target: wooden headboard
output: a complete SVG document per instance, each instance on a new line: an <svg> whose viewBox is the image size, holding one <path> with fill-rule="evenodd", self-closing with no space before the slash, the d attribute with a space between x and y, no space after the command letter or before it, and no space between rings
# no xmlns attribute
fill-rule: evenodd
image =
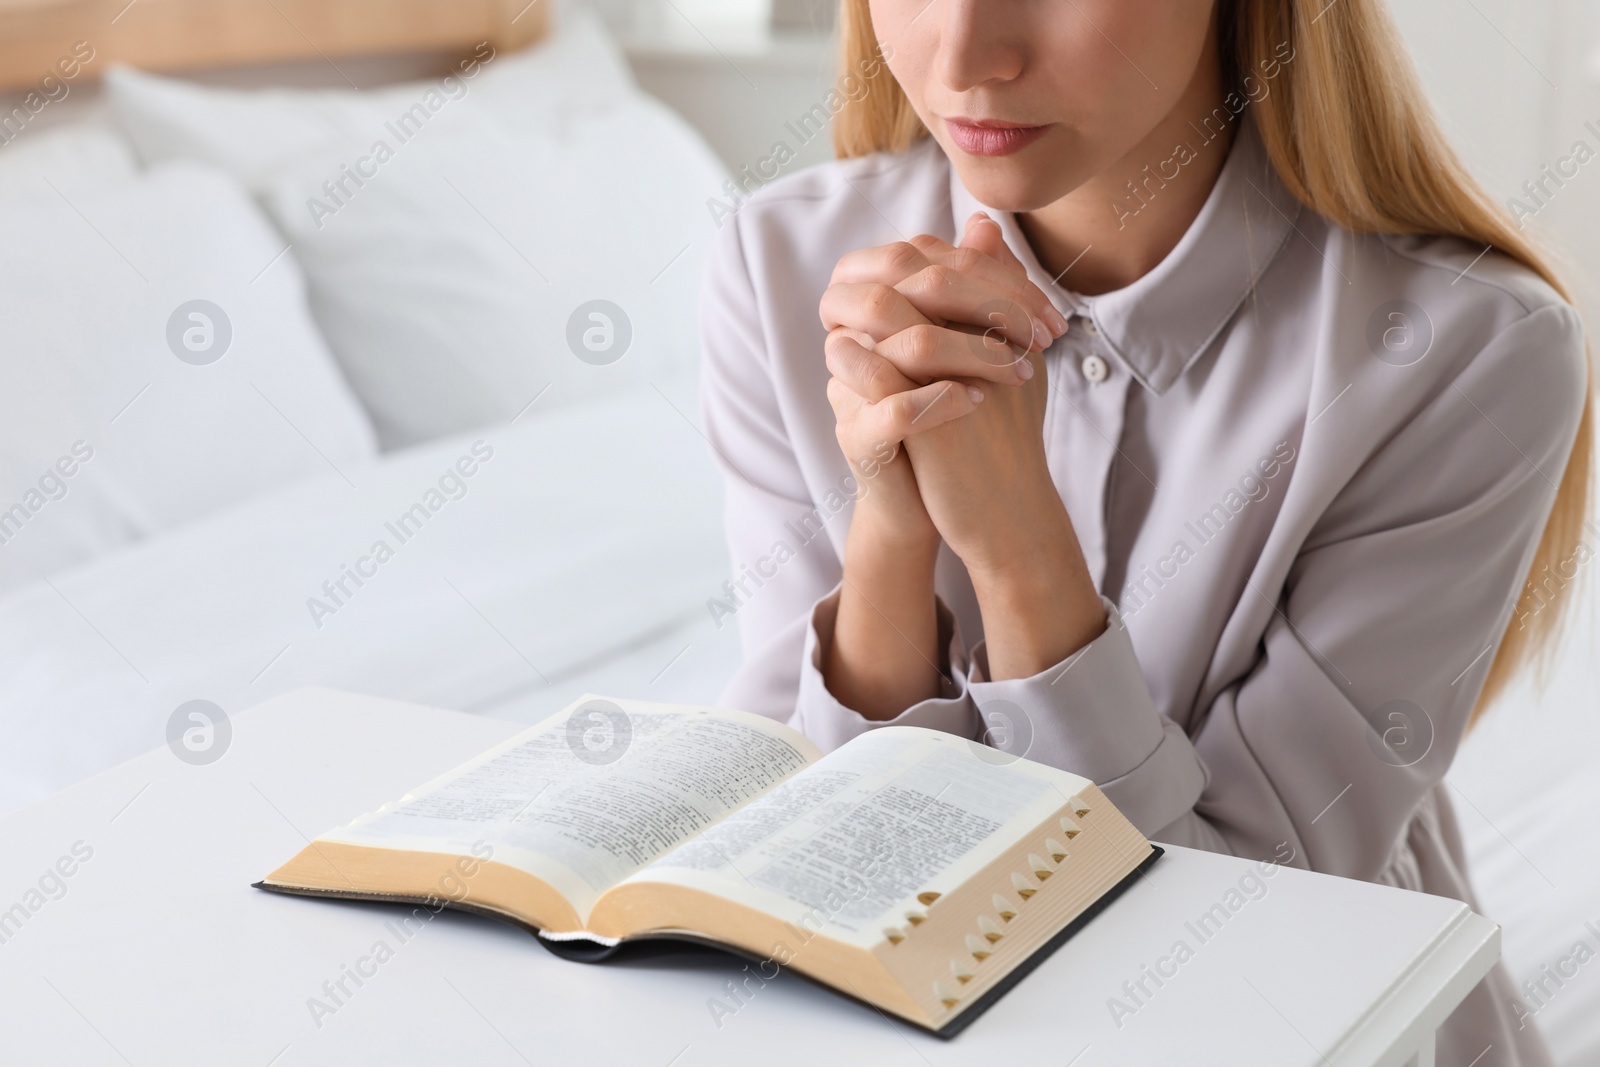
<svg viewBox="0 0 1600 1067"><path fill-rule="evenodd" d="M549 0L133 0L0 0L0 89L27 89L50 77L96 78L115 60L152 70L179 70L341 57L459 50L466 52L485 40L498 49L515 49L542 37L549 26ZM93 61L74 63L90 53Z"/></svg>

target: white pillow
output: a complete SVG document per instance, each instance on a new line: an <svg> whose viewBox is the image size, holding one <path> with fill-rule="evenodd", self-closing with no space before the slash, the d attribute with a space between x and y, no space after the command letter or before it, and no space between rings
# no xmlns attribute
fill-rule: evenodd
<svg viewBox="0 0 1600 1067"><path fill-rule="evenodd" d="M130 181L139 173L139 165L129 141L99 115L86 114L83 120L39 131L26 128L12 140L0 145L0 198L40 193L52 196L51 185L65 193L88 187L102 187Z"/></svg>
<svg viewBox="0 0 1600 1067"><path fill-rule="evenodd" d="M369 423L341 379L307 313L302 276L288 254L264 271L284 246L235 182L215 170L181 163L107 189L0 197L0 589L12 587L292 480L349 466L376 451ZM214 307L188 308L199 299Z"/></svg>
<svg viewBox="0 0 1600 1067"><path fill-rule="evenodd" d="M370 92L214 90L120 68L107 77L112 105L144 159L201 158L230 169L257 194L307 270L314 313L346 375L373 417L381 446L391 448L513 417L538 396L530 415L631 384L691 377L698 355L694 308L700 265L715 228L705 204L724 182L724 170L688 124L631 85L623 60L596 20L576 12L559 33L538 49L509 55L482 46L467 70L442 80ZM594 300L621 307L620 317Z"/></svg>

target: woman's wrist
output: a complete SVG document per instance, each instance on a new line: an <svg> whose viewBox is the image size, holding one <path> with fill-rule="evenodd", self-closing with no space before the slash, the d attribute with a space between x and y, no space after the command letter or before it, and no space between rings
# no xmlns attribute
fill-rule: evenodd
<svg viewBox="0 0 1600 1067"><path fill-rule="evenodd" d="M863 497L856 506L846 540L844 559L845 569L891 577L901 584L922 578L931 589L933 572L941 542L937 530L924 519L920 524L907 522L904 516L892 514L892 507L869 504Z"/></svg>
<svg viewBox="0 0 1600 1067"><path fill-rule="evenodd" d="M847 556L853 551L864 558L909 568L924 565L931 569L941 543L940 535L929 519L914 486L896 486L893 490L878 486L873 480L863 479L864 492L857 498L852 514L846 549Z"/></svg>
<svg viewBox="0 0 1600 1067"><path fill-rule="evenodd" d="M824 681L835 698L864 717L875 720L889 720L919 701L941 695L946 675L945 650L939 647L934 570L939 544L936 535L930 546L924 538L898 538L899 526L886 531L875 525L871 512L856 511L847 540L840 598L832 639L822 653Z"/></svg>
<svg viewBox="0 0 1600 1067"><path fill-rule="evenodd" d="M1107 616L1099 594L1088 571L1075 534L1063 508L1060 519L1063 529L1031 541L1026 547L968 567L984 623L989 678L996 681L1034 676L1076 653L1105 631Z"/></svg>

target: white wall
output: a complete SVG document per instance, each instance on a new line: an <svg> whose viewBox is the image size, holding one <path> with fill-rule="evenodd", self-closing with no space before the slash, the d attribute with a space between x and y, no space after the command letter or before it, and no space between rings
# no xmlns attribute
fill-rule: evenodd
<svg viewBox="0 0 1600 1067"><path fill-rule="evenodd" d="M1551 86L1545 79L1556 80L1548 30L1553 0L1393 0L1392 8L1434 104L1469 164L1497 195L1506 196L1536 171L1542 153Z"/></svg>
<svg viewBox="0 0 1600 1067"><path fill-rule="evenodd" d="M1467 163L1498 198L1520 196L1523 183L1538 177L1543 166L1554 164L1581 139L1600 154L1600 134L1584 129L1589 121L1600 131L1600 5L1591 0L1393 0L1392 6L1431 99ZM1592 315L1600 306L1594 281L1600 278L1600 162L1597 158L1555 194L1528 225L1572 261L1574 279Z"/></svg>

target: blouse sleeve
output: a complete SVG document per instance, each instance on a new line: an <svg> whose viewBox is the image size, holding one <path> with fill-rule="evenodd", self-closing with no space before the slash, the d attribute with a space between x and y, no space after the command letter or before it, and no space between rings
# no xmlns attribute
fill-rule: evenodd
<svg viewBox="0 0 1600 1067"><path fill-rule="evenodd" d="M1251 671L1216 697L1193 743L1211 778L1194 810L1174 810L1163 835L1175 843L1268 855L1279 841L1295 843L1313 870L1372 880L1386 868L1423 796L1443 782L1501 641L1515 609L1572 447L1589 385L1580 321L1567 305L1548 305L1514 322L1439 388L1356 472L1316 524L1291 569Z"/></svg>
<svg viewBox="0 0 1600 1067"><path fill-rule="evenodd" d="M1310 531L1273 603L1253 583L1241 591L1267 618L1256 659L1198 709L1187 734L1159 712L1145 688L1132 644L1116 613L1101 638L1035 678L984 682L984 649L973 650L969 691L981 708L1002 700L1021 712L1030 757L1091 777L1146 835L1175 844L1253 856L1270 856L1285 841L1311 869L1370 881L1384 871L1424 795L1443 781L1520 592L1573 442L1587 384L1580 326L1571 308L1550 305L1514 322L1442 386L1360 465ZM1302 449L1359 447L1332 427Z"/></svg>

